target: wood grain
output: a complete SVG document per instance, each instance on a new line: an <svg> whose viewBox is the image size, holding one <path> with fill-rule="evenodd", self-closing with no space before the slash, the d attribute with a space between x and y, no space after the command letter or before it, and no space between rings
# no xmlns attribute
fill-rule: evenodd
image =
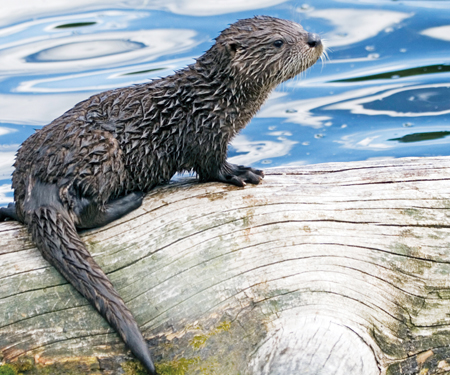
<svg viewBox="0 0 450 375"><path fill-rule="evenodd" d="M262 185L239 188L217 183L200 184L190 179L160 187L148 194L142 207L109 226L84 233L82 237L96 260L106 272L135 316L151 346L161 374L177 369L186 374L355 374L440 374L450 370L450 182L450 157L436 157L312 165L288 169L268 169ZM84 373L119 374L128 358L124 345L106 323L58 273L43 260L20 224L9 222L0 224L0 351L5 363L27 356L40 365L75 359L80 363L94 357L100 363Z"/></svg>

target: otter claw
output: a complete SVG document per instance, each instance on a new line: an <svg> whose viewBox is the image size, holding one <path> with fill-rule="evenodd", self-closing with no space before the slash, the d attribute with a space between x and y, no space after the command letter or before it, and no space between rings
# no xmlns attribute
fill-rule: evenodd
<svg viewBox="0 0 450 375"><path fill-rule="evenodd" d="M236 186L243 187L248 183L255 184L259 184L264 176L264 172L250 167L240 166L233 164L226 163L222 168L219 173L217 180L223 182L232 184Z"/></svg>

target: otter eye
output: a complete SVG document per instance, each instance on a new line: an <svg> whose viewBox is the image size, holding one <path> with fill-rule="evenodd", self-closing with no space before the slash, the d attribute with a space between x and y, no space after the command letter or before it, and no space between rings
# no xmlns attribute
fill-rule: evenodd
<svg viewBox="0 0 450 375"><path fill-rule="evenodd" d="M280 48L284 43L284 41L282 40L278 40L274 42L273 45L278 48Z"/></svg>

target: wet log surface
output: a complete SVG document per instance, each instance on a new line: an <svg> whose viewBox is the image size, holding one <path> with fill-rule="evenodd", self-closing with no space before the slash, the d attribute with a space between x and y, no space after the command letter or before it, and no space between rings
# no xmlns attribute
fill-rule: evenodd
<svg viewBox="0 0 450 375"><path fill-rule="evenodd" d="M450 157L437 157L313 165L284 169L267 170L263 184L238 188L217 183L200 184L191 179L160 187L149 193L140 209L106 227L83 233L82 237L96 260L106 272L134 314L152 349L160 374L313 374L318 375L445 374L450 367ZM51 373L134 374L136 366L118 337L88 303L44 260L31 242L24 227L17 223L7 222L0 225L0 361L31 368L30 373L38 373L53 365Z"/></svg>

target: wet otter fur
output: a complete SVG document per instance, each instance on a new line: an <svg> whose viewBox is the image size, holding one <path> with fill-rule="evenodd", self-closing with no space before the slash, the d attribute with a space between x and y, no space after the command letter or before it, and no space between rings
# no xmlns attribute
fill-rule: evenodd
<svg viewBox="0 0 450 375"><path fill-rule="evenodd" d="M100 93L80 103L28 138L18 151L13 175L14 203L0 210L0 216L13 218L26 224L34 242L43 255L102 315L120 335L134 354L144 365L150 374L156 373L147 345L132 315L104 273L94 261L77 233L78 229L102 226L141 206L144 194L157 185L169 181L176 172L195 171L202 181L220 181L243 187L247 183L258 184L263 177L263 172L252 168L234 165L226 162L227 144L252 118L275 87L313 65L322 54L323 47L319 36L307 32L297 23L265 16L238 21L222 32L212 47L194 63L170 76L147 83Z"/></svg>

